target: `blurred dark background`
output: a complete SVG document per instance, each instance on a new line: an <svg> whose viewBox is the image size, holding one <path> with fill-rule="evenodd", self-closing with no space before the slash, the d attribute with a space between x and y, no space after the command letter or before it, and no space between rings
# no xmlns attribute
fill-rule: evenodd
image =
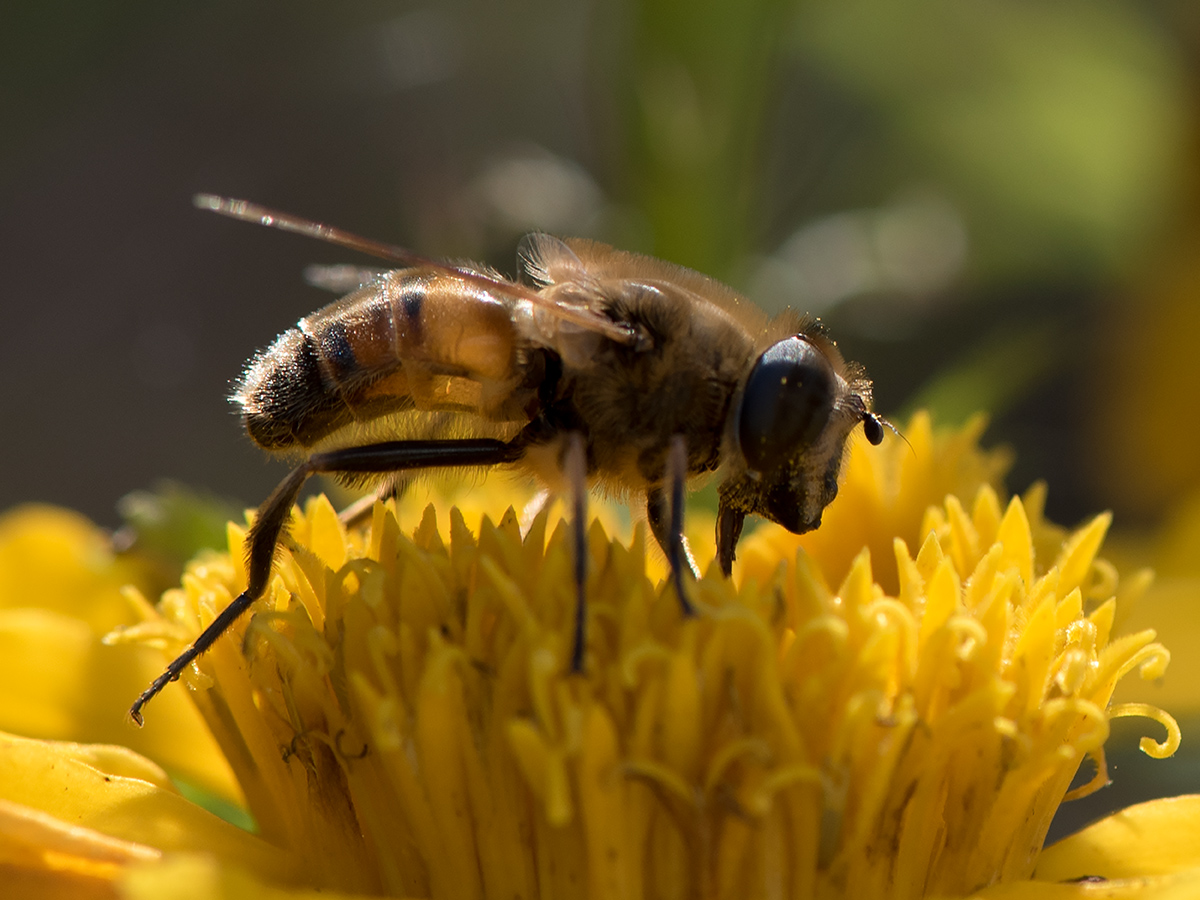
<svg viewBox="0 0 1200 900"><path fill-rule="evenodd" d="M1129 530L1166 521L1198 485L1196 396L1200 391L1200 228L1196 128L1200 9L1192 0L921 0L590 2L216 2L185 4L10 0L0 11L0 423L0 509L28 500L66 504L112 526L118 497L166 476L254 506L283 474L249 443L225 398L245 359L299 317L333 298L302 281L308 263L368 262L324 245L195 211L189 198L198 190L242 197L432 254L483 259L511 273L517 237L529 229L590 236L690 265L734 284L771 309L790 304L825 317L847 356L862 362L876 381L878 409L894 416L927 404L944 424L990 409L989 441L1016 447L1015 491L1046 477L1051 517L1068 524L1108 507ZM1194 762L1153 775L1170 783L1196 785ZM1195 570L1195 539L1175 541L1180 571Z"/></svg>
<svg viewBox="0 0 1200 900"><path fill-rule="evenodd" d="M1066 523L1113 505L1132 522L1153 517L1181 484L1129 485L1142 440L1114 449L1096 436L1127 432L1114 394L1179 396L1165 410L1166 428L1196 431L1182 375L1146 374L1122 315L1158 299L1146 296L1193 212L1196 10L1188 1L1023 3L749 2L315 3L98 4L55 0L8 3L0 16L0 244L2 257L0 508L31 499L68 504L109 525L119 496L168 476L253 506L281 475L244 437L225 397L244 360L298 317L332 299L301 280L306 263L358 261L330 247L201 214L189 202L197 190L243 197L435 254L482 258L511 273L516 239L529 228L588 235L688 264L735 284L767 307L789 304L823 315L848 356L866 364L886 414L930 403L944 423L987 408L995 419L989 438L1016 445L1015 490L1042 476L1051 480L1051 513ZM1176 481L1195 477L1189 446Z"/></svg>

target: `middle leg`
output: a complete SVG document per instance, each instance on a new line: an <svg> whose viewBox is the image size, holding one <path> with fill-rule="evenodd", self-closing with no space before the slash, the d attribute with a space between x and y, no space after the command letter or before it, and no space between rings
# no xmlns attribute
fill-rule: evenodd
<svg viewBox="0 0 1200 900"><path fill-rule="evenodd" d="M675 435L671 440L663 486L655 487L647 491L647 514L651 531L666 554L671 570L671 576L684 616L696 615L696 609L685 593L683 573L685 569L698 579L699 571L683 533L683 517L686 488L686 446L683 436Z"/></svg>

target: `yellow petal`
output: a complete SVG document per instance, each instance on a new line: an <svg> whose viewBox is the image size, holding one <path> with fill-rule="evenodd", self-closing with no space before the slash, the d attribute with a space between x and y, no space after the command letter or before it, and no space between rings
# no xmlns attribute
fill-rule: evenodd
<svg viewBox="0 0 1200 900"><path fill-rule="evenodd" d="M131 620L130 605L120 591L129 583L142 581L142 571L130 560L114 555L103 532L79 514L52 506L31 505L18 508L0 516L0 608L35 607L48 608L85 621L98 636Z"/></svg>
<svg viewBox="0 0 1200 900"><path fill-rule="evenodd" d="M312 534L311 539L311 548L330 570L336 571L344 565L346 558L346 532L333 506L327 498L320 496L314 500L315 506L311 519Z"/></svg>
<svg viewBox="0 0 1200 900"><path fill-rule="evenodd" d="M5 897L68 898L115 897L112 880L129 863L158 859L160 852L152 847L111 837L91 829L69 824L39 810L0 800L0 883Z"/></svg>
<svg viewBox="0 0 1200 900"><path fill-rule="evenodd" d="M1200 895L1200 869L1171 875L1101 881L1070 882L1022 881L995 886L971 895L970 900L1193 900Z"/></svg>
<svg viewBox="0 0 1200 900"><path fill-rule="evenodd" d="M4 884L5 896L14 900L112 900L118 900L117 888L108 876L95 876L68 871L53 870L40 867L31 867L0 861L0 884Z"/></svg>
<svg viewBox="0 0 1200 900"><path fill-rule="evenodd" d="M366 895L342 893L334 891L291 888L269 883L237 867L211 857L197 854L172 854L159 862L132 866L122 873L118 885L123 900L366 900Z"/></svg>
<svg viewBox="0 0 1200 900"><path fill-rule="evenodd" d="M114 555L103 533L82 516L69 511L47 506L24 506L0 516L0 608L37 607L52 609L86 621L97 635L102 635L114 627L131 621L130 605L121 594L122 586L139 580L140 570L132 563Z"/></svg>
<svg viewBox="0 0 1200 900"><path fill-rule="evenodd" d="M67 824L100 832L118 840L168 850L199 850L213 853L276 880L285 879L294 868L286 854L260 839L229 824L189 802L171 787L166 774L149 760L123 747L33 740L0 733L0 800L37 810Z"/></svg>
<svg viewBox="0 0 1200 900"><path fill-rule="evenodd" d="M1033 544L1029 522L1024 508L1019 498L1013 497L999 526L997 541L1005 547L1003 561L1016 567L1026 585L1031 584L1033 577Z"/></svg>
<svg viewBox="0 0 1200 900"><path fill-rule="evenodd" d="M232 772L186 692L166 691L155 702L155 714L141 730L127 723L127 706L166 665L163 653L130 643L107 647L85 621L46 609L0 609L0 730L55 740L123 744L149 757L187 781L234 802L241 802L241 793Z"/></svg>
<svg viewBox="0 0 1200 900"><path fill-rule="evenodd" d="M1096 517L1083 528L1078 531L1065 543L1055 564L1061 573L1060 590L1064 594L1083 583L1091 568L1094 559L1103 541L1112 520L1112 513L1104 513Z"/></svg>
<svg viewBox="0 0 1200 900"><path fill-rule="evenodd" d="M1112 879L1171 874L1200 869L1200 795L1185 795L1155 800L1133 806L1102 820L1046 849L1041 855L1035 874L1040 880L1059 881L1089 875Z"/></svg>

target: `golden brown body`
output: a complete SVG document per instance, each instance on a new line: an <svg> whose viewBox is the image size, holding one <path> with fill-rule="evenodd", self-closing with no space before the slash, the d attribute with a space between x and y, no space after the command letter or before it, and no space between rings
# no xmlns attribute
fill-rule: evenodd
<svg viewBox="0 0 1200 900"><path fill-rule="evenodd" d="M689 477L725 468L727 494L741 512L763 512L754 495L766 472L750 476L732 427L746 377L763 350L787 336L804 333L800 322L791 314L772 321L730 289L692 271L590 242L534 236L523 248L526 272L546 298L577 303L642 335L640 348L560 322L521 298L503 293L505 282L492 274L498 289L488 293L444 268L395 270L305 318L251 362L235 395L251 437L268 450L326 450L374 441L444 436L448 420L456 436L521 438L525 452L517 463L553 485L561 465L561 440L569 432L585 437L588 475L618 489L647 492L662 484L668 440L676 434L685 439ZM806 336L830 362L837 377L837 397L820 442L808 449L805 477L814 487L801 493L796 525L815 527L835 480L845 438L869 409L869 382L842 360L831 343L815 331Z"/></svg>
<svg viewBox="0 0 1200 900"><path fill-rule="evenodd" d="M524 282L513 282L481 269L437 264L407 251L236 200L201 195L195 201L203 208L319 238L405 264L301 320L250 362L234 394L250 437L267 450L305 456L262 505L249 533L248 586L134 703L130 715L140 723L142 707L224 632L264 592L292 504L309 476L323 472L358 481L427 468L500 465L520 467L556 487L566 481L575 499L577 619L570 666L581 670L586 646L584 480L645 496L648 522L671 563L675 591L685 615L695 612L685 593L682 571L695 568L682 540L684 483L712 472L720 478L716 555L728 575L746 514L759 514L797 533L818 527L823 509L835 498L846 440L860 422L872 444L882 440L882 421L870 411L871 384L859 368L844 361L822 330L789 313L768 321L761 311L727 287L690 270L588 241L530 235L521 246Z"/></svg>

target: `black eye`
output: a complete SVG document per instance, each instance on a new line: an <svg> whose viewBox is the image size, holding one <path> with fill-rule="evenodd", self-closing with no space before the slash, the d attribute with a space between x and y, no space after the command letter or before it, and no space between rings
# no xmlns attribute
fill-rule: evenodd
<svg viewBox="0 0 1200 900"><path fill-rule="evenodd" d="M813 443L827 424L833 405L837 377L828 358L807 340L798 335L773 344L758 360L747 379L740 415L738 436L743 454L751 467L759 472L771 471L801 448Z"/></svg>

